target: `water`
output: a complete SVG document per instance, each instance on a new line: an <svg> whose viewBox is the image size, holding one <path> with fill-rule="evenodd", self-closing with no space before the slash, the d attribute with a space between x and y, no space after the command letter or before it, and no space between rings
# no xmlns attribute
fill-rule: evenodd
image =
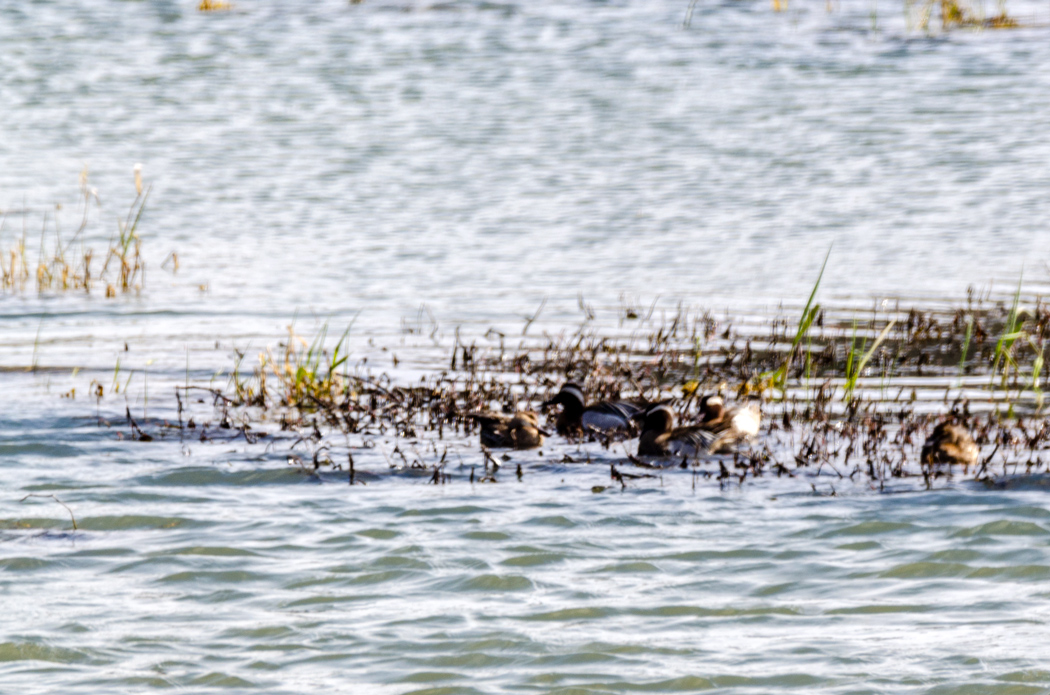
<svg viewBox="0 0 1050 695"><path fill-rule="evenodd" d="M372 692L497 692L653 692L818 690L824 692L1045 692L1048 680L1043 643L1050 558L1044 490L998 493L969 489L911 495L820 497L777 483L721 493L707 484L692 492L686 478L667 477L663 486L592 493L591 483L609 484L604 470L557 467L531 471L521 484L427 486L400 481L353 488L247 462L173 464L170 457L109 445L105 454L22 453L34 481L23 489L58 490L77 511L80 531L72 534L60 510L33 530L4 530L5 684L30 692L168 688L317 692L356 685ZM87 468L94 472L92 485L71 483ZM58 460L70 474L32 463Z"/></svg>
<svg viewBox="0 0 1050 695"><path fill-rule="evenodd" d="M1050 511L1040 482L997 491L958 481L938 490L878 494L861 483L767 478L727 487L674 469L618 489L607 469L621 452L556 443L514 456L495 485L465 482L480 458L474 441L452 441L454 481L435 487L408 471L350 488L340 472L315 477L286 462L290 441L249 445L243 439L128 441L124 405L153 427L174 419L174 383L224 384L234 347L253 354L282 337L293 316L302 333L351 321L354 362L408 382L447 366L455 329L484 346L497 343L490 326L514 337L546 298L532 333L571 331L591 304L597 330L619 330L626 305L660 316L680 302L755 317L804 300L831 245L822 297L861 308L877 297L959 298L969 284L1008 293L1022 269L1039 292L1045 286L1049 171L1047 6L1010 0L1006 9L1033 25L1017 30L927 35L907 28L901 6L863 2L796 4L777 15L764 3L700 3L687 31L680 26L688 3L240 3L233 13L198 14L192 2L0 2L0 249L56 211L65 233L77 227L77 176L86 165L101 199L86 239L100 248L133 196L131 167L139 162L153 187L142 230L150 270L141 296L4 295L0 302L0 367L7 406L0 419L0 597L0 691L140 692L179 687L195 692L624 692L1041 693L1050 691L1047 647ZM396 440L376 434L350 442L361 470L385 471ZM181 257L177 275L158 267L171 250ZM106 387L101 403L87 396L93 379ZM426 438L412 445L431 462Z"/></svg>

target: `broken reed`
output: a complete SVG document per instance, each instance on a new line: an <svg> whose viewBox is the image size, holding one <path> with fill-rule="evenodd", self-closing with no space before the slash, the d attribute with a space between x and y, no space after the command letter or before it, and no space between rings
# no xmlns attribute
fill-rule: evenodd
<svg viewBox="0 0 1050 695"><path fill-rule="evenodd" d="M13 213L0 212L0 291L7 293L21 293L34 290L39 294L78 291L89 293L96 287L104 287L106 298L141 290L145 280L145 265L139 228L151 189L142 185L140 169L135 167L136 196L125 215L116 219L116 231L111 235L107 249L100 259L95 250L85 245L84 238L91 230L101 225L101 203L96 189L89 185L86 169L80 176L80 199L81 209L79 225L68 237L64 237L59 215L62 205L56 205L54 211L45 211L42 217L39 235L29 233L29 210L17 211L21 218L21 234L8 249L4 249L1 244ZM30 240L36 238L38 243L31 249ZM177 268L177 256L171 257Z"/></svg>

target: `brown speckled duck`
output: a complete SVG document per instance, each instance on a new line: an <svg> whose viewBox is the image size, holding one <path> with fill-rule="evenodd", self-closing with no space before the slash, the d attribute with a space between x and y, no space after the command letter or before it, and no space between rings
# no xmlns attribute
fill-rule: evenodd
<svg viewBox="0 0 1050 695"><path fill-rule="evenodd" d="M491 448L503 448L526 449L541 446L546 432L539 427L538 418L535 412L525 411L508 414L491 411L470 413L469 417L479 423L481 428L480 439L482 445Z"/></svg>
<svg viewBox="0 0 1050 695"><path fill-rule="evenodd" d="M966 468L977 463L980 451L970 434L962 426L946 421L938 424L926 440L921 453L921 462L925 465L950 464L960 464Z"/></svg>

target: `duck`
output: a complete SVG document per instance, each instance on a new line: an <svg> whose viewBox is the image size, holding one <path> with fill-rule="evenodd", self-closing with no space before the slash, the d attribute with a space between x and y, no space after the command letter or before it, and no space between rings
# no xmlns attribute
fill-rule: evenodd
<svg viewBox="0 0 1050 695"><path fill-rule="evenodd" d="M977 463L980 451L969 432L960 425L945 421L938 424L926 440L921 451L921 462L926 465L949 464L961 464L966 468Z"/></svg>
<svg viewBox="0 0 1050 695"><path fill-rule="evenodd" d="M578 435L589 429L595 430L606 434L613 434L619 432L634 433L636 429L635 420L644 413L648 404L640 401L603 401L587 405L583 388L577 384L569 382L563 385L554 397L543 403L544 408L561 405L562 409L556 420L556 431L563 436Z"/></svg>
<svg viewBox="0 0 1050 695"><path fill-rule="evenodd" d="M688 457L700 456L711 452L711 447L718 440L719 435L700 425L675 428L675 415L670 407L661 404L653 407L646 412L637 450L639 456L658 456L681 455Z"/></svg>
<svg viewBox="0 0 1050 695"><path fill-rule="evenodd" d="M478 422L481 428L480 439L482 445L491 448L531 449L541 446L547 433L539 427L538 415L530 411L521 411L510 414L491 411L484 411L468 414L470 418Z"/></svg>
<svg viewBox="0 0 1050 695"><path fill-rule="evenodd" d="M706 395L701 400L699 406L702 417L698 426L718 435L717 441L712 445L712 453L722 453L733 450L734 445L757 437L761 423L761 412L759 407L753 403L726 409L721 395Z"/></svg>

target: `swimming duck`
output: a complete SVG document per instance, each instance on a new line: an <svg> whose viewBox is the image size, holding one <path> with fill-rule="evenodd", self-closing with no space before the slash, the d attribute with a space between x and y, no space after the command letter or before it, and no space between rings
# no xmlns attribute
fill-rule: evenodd
<svg viewBox="0 0 1050 695"><path fill-rule="evenodd" d="M634 433L635 429L634 419L644 413L647 404L637 401L603 401L586 405L584 391L579 385L570 382L563 385L557 395L543 403L544 408L560 404L562 409L556 420L556 428L558 433L564 436L581 433L589 428L608 434L618 432Z"/></svg>
<svg viewBox="0 0 1050 695"><path fill-rule="evenodd" d="M945 464L960 464L967 468L977 462L980 451L970 434L962 426L945 421L938 424L926 440L921 452L921 462L928 465Z"/></svg>
<svg viewBox="0 0 1050 695"><path fill-rule="evenodd" d="M537 414L530 411L524 411L508 414L489 411L470 413L469 417L479 423L481 428L480 439L482 445L491 448L503 448L526 449L538 447L543 444L543 436L547 433L539 427Z"/></svg>
<svg viewBox="0 0 1050 695"><path fill-rule="evenodd" d="M758 406L753 403L726 409L721 395L709 395L702 398L699 405L702 416L699 427L719 435L712 447L712 453L720 453L729 451L737 444L751 439L757 436L761 422L761 412Z"/></svg>
<svg viewBox="0 0 1050 695"><path fill-rule="evenodd" d="M638 446L638 456L653 456L683 455L689 457L710 453L711 447L720 436L700 425L675 428L675 418L672 409L665 405L657 405L646 412L643 427Z"/></svg>

